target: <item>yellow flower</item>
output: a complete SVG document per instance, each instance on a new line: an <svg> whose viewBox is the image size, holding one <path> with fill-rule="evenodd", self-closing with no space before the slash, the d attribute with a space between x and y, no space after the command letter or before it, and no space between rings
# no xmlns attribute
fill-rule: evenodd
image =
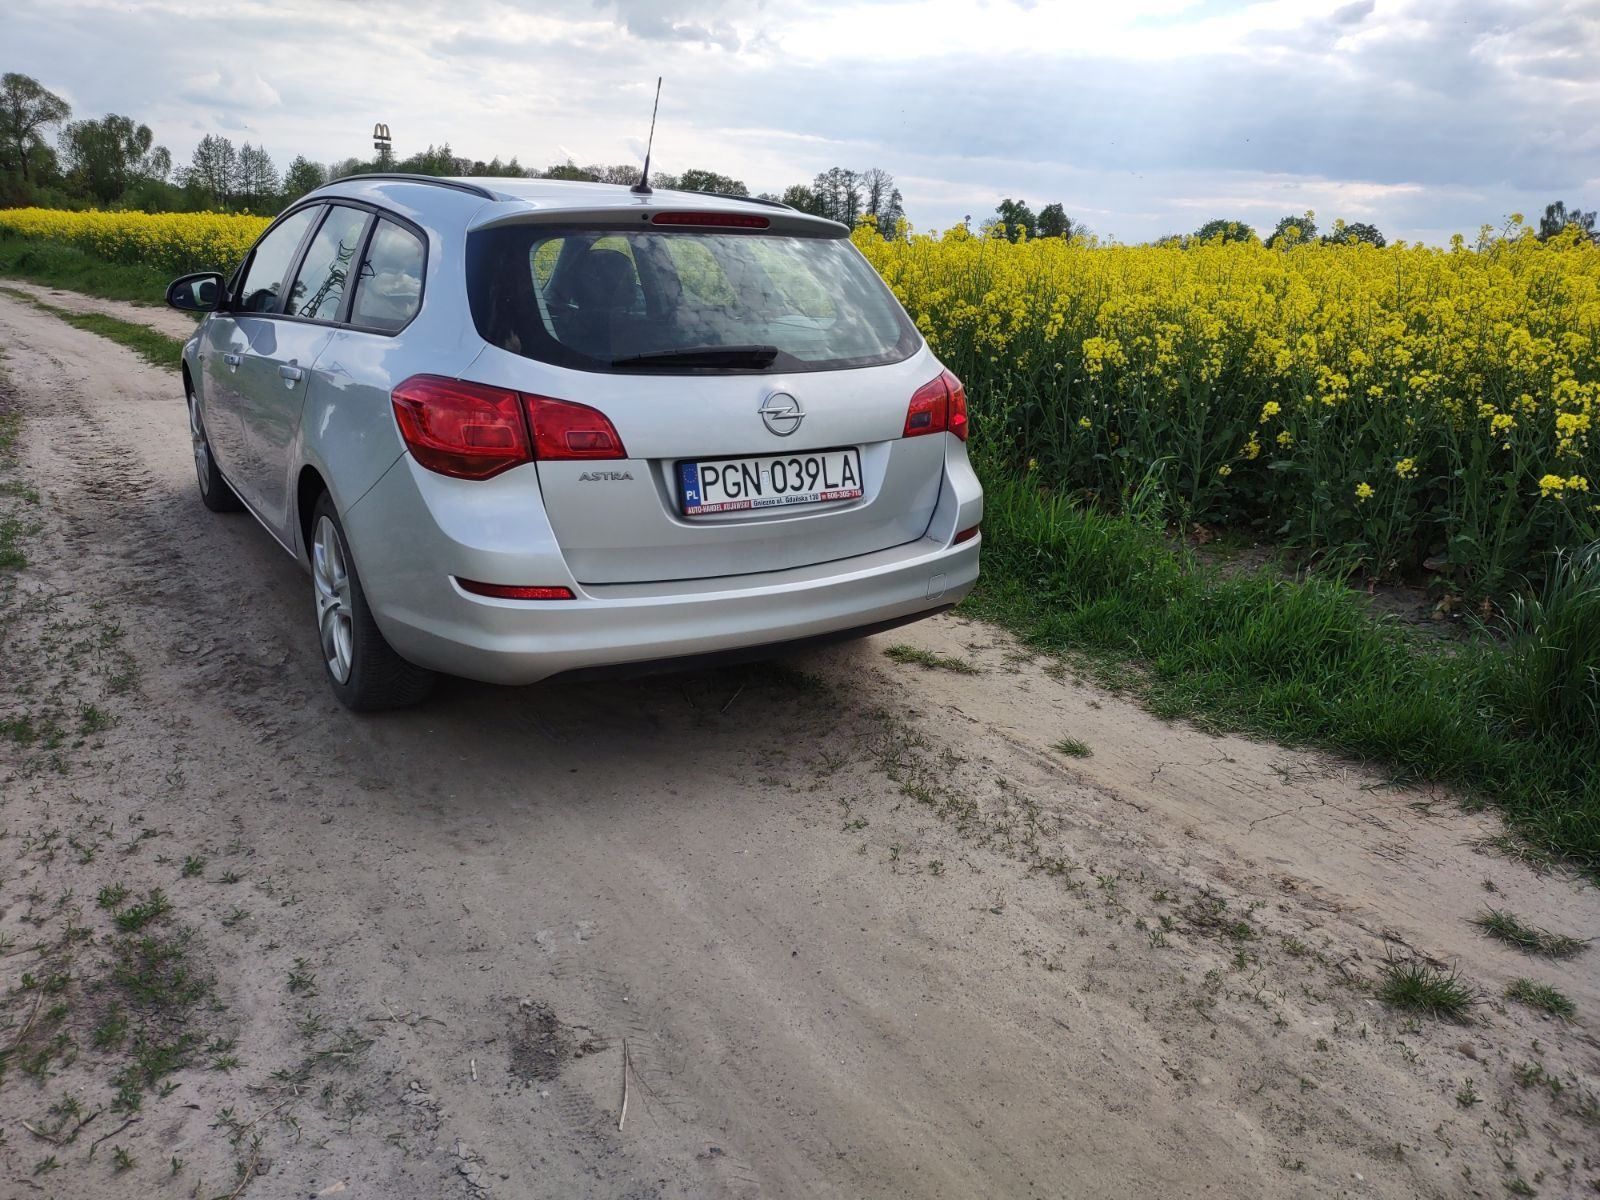
<svg viewBox="0 0 1600 1200"><path fill-rule="evenodd" d="M1092 428L1092 423L1087 416L1079 417L1077 424L1082 429L1087 430Z"/></svg>
<svg viewBox="0 0 1600 1200"><path fill-rule="evenodd" d="M1232 473L1232 466L1225 464L1218 468L1218 475L1222 477L1229 477Z"/></svg>
<svg viewBox="0 0 1600 1200"><path fill-rule="evenodd" d="M1293 433L1287 430L1282 430L1277 434L1276 439L1277 444L1281 447L1286 448L1292 447L1295 439Z"/></svg>
<svg viewBox="0 0 1600 1200"><path fill-rule="evenodd" d="M1567 485L1567 480L1561 476L1553 474L1546 474L1540 480L1538 485L1542 496L1547 497L1553 495L1560 497L1564 495Z"/></svg>
<svg viewBox="0 0 1600 1200"><path fill-rule="evenodd" d="M1276 416L1281 412L1281 407L1279 403L1275 401L1268 401L1262 407L1259 418L1259 423L1264 423Z"/></svg>
<svg viewBox="0 0 1600 1200"><path fill-rule="evenodd" d="M1358 502L1364 502L1369 499L1375 494L1373 488L1367 482L1361 482L1356 485L1355 491L1355 495Z"/></svg>
<svg viewBox="0 0 1600 1200"><path fill-rule="evenodd" d="M1402 479L1409 479L1415 476L1417 468L1414 459L1410 457L1406 457L1399 460L1395 465L1395 474Z"/></svg>

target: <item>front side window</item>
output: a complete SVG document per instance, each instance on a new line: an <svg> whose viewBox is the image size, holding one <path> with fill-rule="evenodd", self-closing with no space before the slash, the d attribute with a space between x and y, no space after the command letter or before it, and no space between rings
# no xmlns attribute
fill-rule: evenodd
<svg viewBox="0 0 1600 1200"><path fill-rule="evenodd" d="M387 332L397 331L408 323L420 306L425 258L422 241L408 229L380 218L361 265L350 321L355 326Z"/></svg>
<svg viewBox="0 0 1600 1200"><path fill-rule="evenodd" d="M468 295L480 334L492 344L535 359L578 369L633 373L770 373L862 367L903 360L921 344L915 331L877 274L844 239L706 231L609 231L512 225L472 233L468 248Z"/></svg>
<svg viewBox="0 0 1600 1200"><path fill-rule="evenodd" d="M315 320L333 321L338 319L346 288L346 283L368 219L366 211L333 204L312 240L285 304L284 313Z"/></svg>
<svg viewBox="0 0 1600 1200"><path fill-rule="evenodd" d="M304 234L321 211L320 206L312 206L298 211L286 218L267 233L253 250L238 297L237 306L241 311L254 313L276 312L290 266Z"/></svg>

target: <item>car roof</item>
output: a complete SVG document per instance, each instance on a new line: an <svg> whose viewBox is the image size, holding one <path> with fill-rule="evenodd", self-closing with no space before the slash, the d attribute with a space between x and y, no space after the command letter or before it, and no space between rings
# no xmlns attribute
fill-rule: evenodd
<svg viewBox="0 0 1600 1200"><path fill-rule="evenodd" d="M344 196L378 201L389 200L409 208L446 212L453 209L475 227L570 214L587 219L625 216L630 213L684 209L698 212L760 214L774 218L774 228L837 236L849 232L843 225L796 211L779 201L657 188L643 195L624 185L582 181L518 177L441 177L385 173L354 175L332 181L312 194L323 197Z"/></svg>

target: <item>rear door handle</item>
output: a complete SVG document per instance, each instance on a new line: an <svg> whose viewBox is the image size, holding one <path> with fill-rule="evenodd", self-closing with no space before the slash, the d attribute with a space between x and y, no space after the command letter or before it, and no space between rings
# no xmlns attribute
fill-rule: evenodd
<svg viewBox="0 0 1600 1200"><path fill-rule="evenodd" d="M223 356L225 362L228 366L237 368L241 361L241 355L234 353L225 353Z"/></svg>
<svg viewBox="0 0 1600 1200"><path fill-rule="evenodd" d="M294 365L281 364L278 369L281 377L292 384L302 379L303 375L302 369Z"/></svg>

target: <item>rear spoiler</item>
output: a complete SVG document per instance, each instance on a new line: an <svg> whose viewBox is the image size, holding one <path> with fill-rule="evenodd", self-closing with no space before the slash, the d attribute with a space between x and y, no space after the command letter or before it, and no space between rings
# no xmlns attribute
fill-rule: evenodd
<svg viewBox="0 0 1600 1200"><path fill-rule="evenodd" d="M659 193L624 204L591 207L555 206L545 207L532 200L505 200L482 207L467 232L523 224L548 224L620 231L714 229L720 233L772 234L830 239L849 237L850 230L843 224L781 206L756 205L749 201L727 202L707 195L703 198L684 194Z"/></svg>

